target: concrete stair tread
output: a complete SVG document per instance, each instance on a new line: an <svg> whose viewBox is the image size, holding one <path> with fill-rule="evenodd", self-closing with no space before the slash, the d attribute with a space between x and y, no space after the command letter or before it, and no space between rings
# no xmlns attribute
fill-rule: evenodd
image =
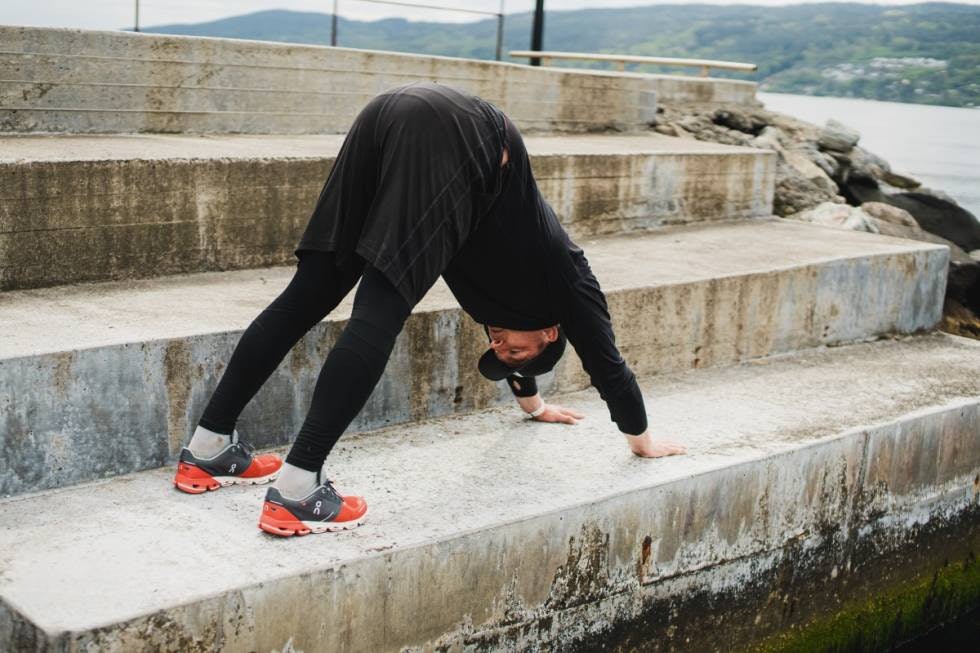
<svg viewBox="0 0 980 653"><path fill-rule="evenodd" d="M798 352L734 366L661 375L642 381L653 432L681 438L690 448L690 456L646 461L631 455L596 392L588 390L559 399L586 412L588 418L575 428L526 422L512 406L393 428L367 436L345 436L328 460L327 471L342 492L365 495L370 505L369 523L351 532L278 540L256 528L264 487L235 487L200 496L183 495L171 486L172 469L168 468L0 501L0 600L49 634L102 627L215 596L252 589L274 597L278 582L332 568L341 570L358 561L467 537L478 540L483 532L565 510L590 509L634 492L801 449L898 418L977 402L980 391L980 343L940 333ZM446 563L436 553L430 565ZM941 464L957 465L954 456Z"/></svg>
<svg viewBox="0 0 980 653"><path fill-rule="evenodd" d="M169 134L68 134L64 135L18 134L0 135L0 163L149 160L200 159L261 159L333 157L340 149L345 135L237 135L217 134L201 135ZM771 151L668 136L651 131L638 134L580 134L526 135L524 139L530 155L565 154L569 155L646 154L652 153L673 154L684 153L721 155Z"/></svg>
<svg viewBox="0 0 980 653"><path fill-rule="evenodd" d="M0 332L7 334L0 342L0 359L243 329L288 284L295 266L285 266L241 271L184 274L152 279L82 284L0 293ZM765 219L680 225L644 233L579 240L605 291L684 283L727 276L763 273L855 257L891 256L940 249L944 246L832 228L773 217ZM441 279L416 308L416 312L456 307L455 301ZM345 319L349 315L351 295L327 320Z"/></svg>

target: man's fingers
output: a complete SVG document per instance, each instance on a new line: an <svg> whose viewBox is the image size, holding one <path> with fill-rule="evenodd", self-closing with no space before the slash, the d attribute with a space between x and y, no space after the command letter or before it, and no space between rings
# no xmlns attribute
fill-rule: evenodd
<svg viewBox="0 0 980 653"><path fill-rule="evenodd" d="M571 416L577 419L581 419L585 418L585 414L580 412L574 409L557 406L556 408L560 413Z"/></svg>

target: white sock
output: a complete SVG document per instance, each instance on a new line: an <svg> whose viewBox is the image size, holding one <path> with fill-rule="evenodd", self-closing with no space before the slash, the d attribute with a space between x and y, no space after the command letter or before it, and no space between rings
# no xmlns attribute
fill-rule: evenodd
<svg viewBox="0 0 980 653"><path fill-rule="evenodd" d="M274 482L274 487L285 497L291 499L303 499L319 486L318 473L314 471L309 471L284 462L277 478Z"/></svg>
<svg viewBox="0 0 980 653"><path fill-rule="evenodd" d="M216 433L198 425L187 447L197 458L210 458L218 453L232 442L237 441L237 437L231 435ZM233 435L237 436L237 429Z"/></svg>

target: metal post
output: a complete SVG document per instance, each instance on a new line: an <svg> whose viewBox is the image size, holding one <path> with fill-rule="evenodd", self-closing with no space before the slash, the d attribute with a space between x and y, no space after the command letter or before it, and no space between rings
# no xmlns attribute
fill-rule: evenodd
<svg viewBox="0 0 980 653"><path fill-rule="evenodd" d="M338 4L339 0L334 0L333 5L333 9L331 29L331 46L336 46L337 44L338 11Z"/></svg>
<svg viewBox="0 0 980 653"><path fill-rule="evenodd" d="M504 17L504 4L505 0L500 0L500 10L498 15L496 49L496 60L501 62L502 56L503 39Z"/></svg>
<svg viewBox="0 0 980 653"><path fill-rule="evenodd" d="M139 26L139 0L135 0L135 10L134 29L135 33L140 31Z"/></svg>
<svg viewBox="0 0 980 653"><path fill-rule="evenodd" d="M531 50L540 52L542 49L544 22L544 0L536 0L536 4L532 28ZM539 67L541 62L540 58L531 58L530 65Z"/></svg>

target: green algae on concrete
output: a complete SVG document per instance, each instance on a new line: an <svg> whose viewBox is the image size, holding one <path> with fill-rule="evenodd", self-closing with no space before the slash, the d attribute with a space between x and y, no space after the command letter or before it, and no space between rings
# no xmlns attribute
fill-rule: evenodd
<svg viewBox="0 0 980 653"><path fill-rule="evenodd" d="M924 634L939 625L953 620L980 606L980 564L972 550L964 560L948 561L932 574L864 600L852 600L832 615L815 620L800 628L790 629L765 640L750 650L760 653L823 652L846 653L868 653L891 650L897 645Z"/></svg>

